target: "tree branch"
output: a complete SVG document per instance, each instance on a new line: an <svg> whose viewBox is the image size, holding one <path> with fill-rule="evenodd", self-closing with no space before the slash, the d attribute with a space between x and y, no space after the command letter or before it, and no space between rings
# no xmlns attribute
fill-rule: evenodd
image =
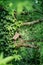
<svg viewBox="0 0 43 65"><path fill-rule="evenodd" d="M43 21L43 19L40 19L35 21L23 23L22 22L21 26L30 25L32 25L40 22Z"/></svg>
<svg viewBox="0 0 43 65"><path fill-rule="evenodd" d="M15 48L25 47L32 48L37 48L39 47L32 44L28 44L24 43L25 44L21 43L18 43L20 44L15 44Z"/></svg>

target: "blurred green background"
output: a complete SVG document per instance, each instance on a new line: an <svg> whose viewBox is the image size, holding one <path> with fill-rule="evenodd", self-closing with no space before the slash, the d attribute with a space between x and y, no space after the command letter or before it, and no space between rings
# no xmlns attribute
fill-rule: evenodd
<svg viewBox="0 0 43 65"><path fill-rule="evenodd" d="M35 20L42 19L43 19L43 0L0 0L0 65L43 65L43 41L41 42L37 40L43 40L43 21L40 22L36 24L29 26L21 26L22 23L30 22ZM15 43L13 39L13 37L16 31L17 32L18 32L18 30L21 35L23 40L27 40L36 39L36 41L34 42L27 42L24 44L33 44L38 46L40 47L36 49L32 48L29 48L21 47L17 49L15 49L15 44L14 46ZM20 40L16 40L16 43L20 42L18 41Z"/></svg>

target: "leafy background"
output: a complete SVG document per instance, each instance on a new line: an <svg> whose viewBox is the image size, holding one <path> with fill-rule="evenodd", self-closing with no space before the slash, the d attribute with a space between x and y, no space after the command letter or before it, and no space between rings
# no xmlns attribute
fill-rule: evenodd
<svg viewBox="0 0 43 65"><path fill-rule="evenodd" d="M0 0L0 60L2 58L2 62L0 61L0 65L43 65L43 42L39 42L35 41L36 42L30 42L31 45L32 44L39 45L39 49L27 48L22 47L18 49L15 49L14 47L15 41L14 43L13 37L15 33L15 32L19 30L19 32L22 36L23 39L26 40L34 39L39 40L40 39L41 40L42 39L43 41L43 21L37 24L35 24L31 26L22 26L20 25L24 22L29 22L39 19L43 18L43 0ZM5 61L5 64L3 61L7 58L11 61ZM11 56L11 59L8 58ZM16 18L15 15L14 14L16 14ZM28 44L29 44L29 43L25 43ZM12 58L13 56L13 60ZM17 12L14 12L15 11ZM17 41L18 43L18 40Z"/></svg>

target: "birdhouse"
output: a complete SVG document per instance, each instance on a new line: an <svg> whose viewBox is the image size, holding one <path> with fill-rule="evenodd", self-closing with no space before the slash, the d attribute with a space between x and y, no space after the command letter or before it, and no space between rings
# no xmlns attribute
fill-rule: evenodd
<svg viewBox="0 0 43 65"><path fill-rule="evenodd" d="M16 32L13 38L15 41L22 36L20 34Z"/></svg>

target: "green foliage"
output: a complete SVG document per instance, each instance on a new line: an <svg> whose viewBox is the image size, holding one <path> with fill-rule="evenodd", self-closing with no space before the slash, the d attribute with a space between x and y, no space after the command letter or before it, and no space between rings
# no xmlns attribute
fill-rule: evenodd
<svg viewBox="0 0 43 65"><path fill-rule="evenodd" d="M16 60L19 60L21 59L21 56L19 55L15 55L4 58L3 57L3 53L1 53L0 56L0 65L7 65L7 63L11 62L14 58L16 62Z"/></svg>
<svg viewBox="0 0 43 65"><path fill-rule="evenodd" d="M41 65L39 64L43 65L43 60L42 62L43 58L43 42L36 42L39 40L43 40L43 21L37 24L35 24L31 26L21 26L22 23L31 21L43 18L43 0L0 0L0 53L2 53L0 56L0 60L1 58L0 63L1 65ZM24 47L17 49L14 48L14 43L15 43L13 39L13 37L16 31L18 31L19 29L19 32L22 36L23 40L37 39L36 40L35 42L30 42L30 44L32 44L39 45L39 49L35 49L31 48L32 49L28 48L24 48ZM29 42L25 43L28 44L29 44ZM16 11L16 13L13 12ZM15 16L16 14L16 18ZM18 40L17 41L18 43ZM8 64L7 63L8 61Z"/></svg>

